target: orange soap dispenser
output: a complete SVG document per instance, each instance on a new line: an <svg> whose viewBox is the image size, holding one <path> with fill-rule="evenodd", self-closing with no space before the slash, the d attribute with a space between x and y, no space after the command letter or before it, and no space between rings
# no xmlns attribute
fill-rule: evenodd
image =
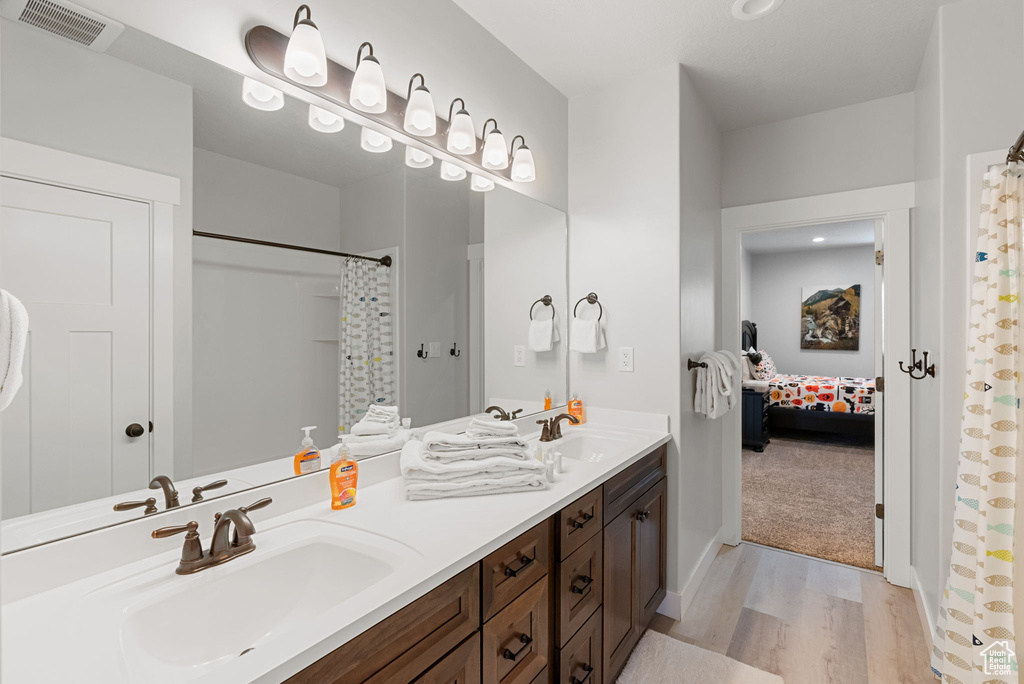
<svg viewBox="0 0 1024 684"><path fill-rule="evenodd" d="M330 466L330 482L332 495L331 506L333 510L341 510L355 505L358 474L358 463L354 460L350 459L347 447L343 442L339 447L338 459Z"/></svg>
<svg viewBox="0 0 1024 684"><path fill-rule="evenodd" d="M317 471L321 466L320 452L314 444L309 434L311 430L316 429L316 425L300 428L306 433L301 443L301 449L294 455L294 474L299 475Z"/></svg>
<svg viewBox="0 0 1024 684"><path fill-rule="evenodd" d="M572 398L569 402L568 407L568 411L569 415L575 417L578 421L577 425L583 425L586 421L586 411L581 400L579 399L577 394L575 392Z"/></svg>

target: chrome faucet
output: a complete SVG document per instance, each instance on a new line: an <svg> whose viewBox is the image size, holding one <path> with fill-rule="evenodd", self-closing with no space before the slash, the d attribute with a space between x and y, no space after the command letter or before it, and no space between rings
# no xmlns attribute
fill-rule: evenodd
<svg viewBox="0 0 1024 684"><path fill-rule="evenodd" d="M252 536L256 531L247 513L268 506L273 500L268 497L247 506L231 509L215 516L215 525L209 551L204 553L198 530L198 522L192 521L185 525L160 528L152 532L152 538L163 538L186 532L180 560L175 573L182 575L191 574L224 563L254 550L255 546ZM229 539L229 531L234 528L234 536Z"/></svg>
<svg viewBox="0 0 1024 684"><path fill-rule="evenodd" d="M179 506L178 493L169 477L165 475L158 475L151 480L148 486L150 490L162 489L164 495L166 507L168 509L174 508Z"/></svg>
<svg viewBox="0 0 1024 684"><path fill-rule="evenodd" d="M496 412L495 417L502 421L510 421L516 419L523 410L520 408L509 413L500 407L495 405L496 406L491 406L485 409L486 413Z"/></svg>
<svg viewBox="0 0 1024 684"><path fill-rule="evenodd" d="M548 419L537 420L537 424L543 425L542 432L539 442L550 442L561 438L562 434L560 424L561 420L567 419L574 424L579 424L579 419L566 413L563 413Z"/></svg>

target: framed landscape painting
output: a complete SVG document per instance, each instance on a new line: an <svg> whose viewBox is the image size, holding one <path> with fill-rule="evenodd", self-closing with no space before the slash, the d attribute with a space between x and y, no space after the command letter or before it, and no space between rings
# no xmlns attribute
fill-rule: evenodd
<svg viewBox="0 0 1024 684"><path fill-rule="evenodd" d="M855 284L848 287L806 287L802 288L800 345L802 349L859 351L861 284Z"/></svg>

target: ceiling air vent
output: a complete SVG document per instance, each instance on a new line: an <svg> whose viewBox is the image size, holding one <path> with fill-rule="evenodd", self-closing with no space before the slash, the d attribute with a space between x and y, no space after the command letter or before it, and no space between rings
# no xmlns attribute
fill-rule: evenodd
<svg viewBox="0 0 1024 684"><path fill-rule="evenodd" d="M64 38L99 52L104 52L124 29L124 25L70 2L49 0L5 0L0 6L0 16Z"/></svg>

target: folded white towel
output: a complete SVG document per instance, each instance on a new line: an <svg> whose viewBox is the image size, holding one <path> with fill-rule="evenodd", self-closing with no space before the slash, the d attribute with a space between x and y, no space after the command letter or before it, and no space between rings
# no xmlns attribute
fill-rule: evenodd
<svg viewBox="0 0 1024 684"><path fill-rule="evenodd" d="M393 436L401 423L397 421L387 423L364 420L360 421L353 426L350 434L355 435L384 435Z"/></svg>
<svg viewBox="0 0 1024 684"><path fill-rule="evenodd" d="M349 455L356 459L368 457L400 450L411 438L411 431L402 429L392 437L370 442L351 442L352 436L344 436L343 441L347 448ZM322 451L322 467L328 467L332 461L336 459L341 443L339 443Z"/></svg>
<svg viewBox="0 0 1024 684"><path fill-rule="evenodd" d="M22 302L5 290L0 289L0 412L10 405L23 382L22 368L29 326L29 320L27 312Z"/></svg>
<svg viewBox="0 0 1024 684"><path fill-rule="evenodd" d="M735 380L740 371L739 361L731 352L723 350L706 354L699 359L708 367L697 369L696 388L694 402L694 410L712 419L722 416L734 407L738 401L738 392L734 391Z"/></svg>
<svg viewBox="0 0 1024 684"><path fill-rule="evenodd" d="M395 429L392 433L364 435L354 435L352 434L342 435L342 439L347 443L355 444L356 443L377 443L390 440L396 435L398 434L399 430Z"/></svg>
<svg viewBox="0 0 1024 684"><path fill-rule="evenodd" d="M582 319L575 316L572 320L572 326L570 336L570 350L585 353L594 353L606 347L605 336L599 319L595 318Z"/></svg>
<svg viewBox="0 0 1024 684"><path fill-rule="evenodd" d="M545 476L531 473L496 479L484 479L468 482L427 482L407 481L405 485L406 498L410 500L423 500L454 497L463 497L545 490L548 486Z"/></svg>
<svg viewBox="0 0 1024 684"><path fill-rule="evenodd" d="M402 450L400 461L402 474L407 480L467 482L477 479L498 479L525 473L544 475L546 471L545 465L535 459L520 460L503 456L491 456L475 460L463 460L444 463L423 458L423 443L413 440L406 443Z"/></svg>
<svg viewBox="0 0 1024 684"><path fill-rule="evenodd" d="M539 320L531 319L528 331L528 347L531 351L538 352L544 352L551 351L555 342L558 342L560 338L557 325L554 317Z"/></svg>
<svg viewBox="0 0 1024 684"><path fill-rule="evenodd" d="M424 454L425 459L445 462L457 460L476 460L498 455L523 460L528 459L526 442L517 437L491 437L474 439L466 435L457 435L435 431L425 434L423 440L425 449Z"/></svg>
<svg viewBox="0 0 1024 684"><path fill-rule="evenodd" d="M482 438L495 437L516 437L520 434L518 428L514 422L510 421L501 421L491 418L472 418L465 432L466 436L474 440Z"/></svg>

